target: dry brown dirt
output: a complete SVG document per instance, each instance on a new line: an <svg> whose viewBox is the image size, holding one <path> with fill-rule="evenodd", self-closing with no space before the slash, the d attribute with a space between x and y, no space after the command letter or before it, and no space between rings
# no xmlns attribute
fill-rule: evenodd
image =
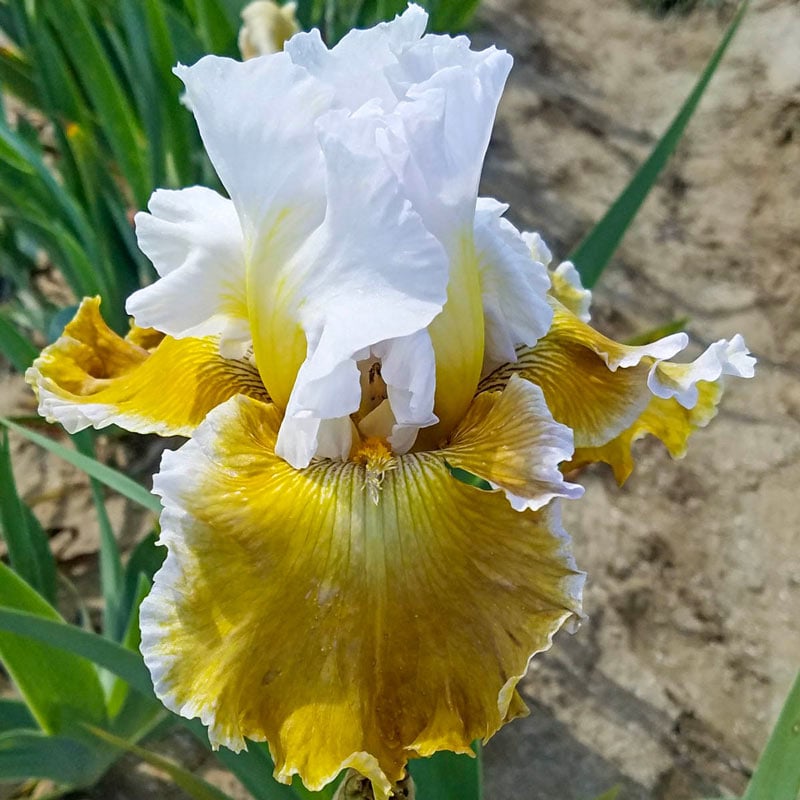
<svg viewBox="0 0 800 800"><path fill-rule="evenodd" d="M585 601L590 620L574 635L560 634L550 652L534 660L523 687L534 713L506 727L485 749L486 800L588 800L616 783L622 785L621 800L681 800L742 791L800 663L800 313L800 13L798 2L754 2L680 147L595 291L594 319L604 331L623 339L686 315L695 347L740 331L759 360L756 380L731 384L717 420L695 436L686 459L672 463L656 442L639 442L636 473L620 491L604 467L583 473L588 495L565 510L579 563L589 574ZM503 101L486 168L483 192L511 203L510 217L522 228L539 230L557 254L567 253L625 185L690 90L731 15L728 5L659 20L625 0L485 0L473 38L480 46L494 42L513 53L516 63ZM52 532L66 570L83 592L95 585L97 528L83 476L14 439L15 458L21 487ZM92 795L97 798L178 797L172 789L127 764ZM149 524L120 500L110 499L111 514L129 545ZM210 761L189 742L180 737L164 746L190 766L219 780ZM24 412L31 404L17 378L3 380L0 411ZM128 467L140 475L154 464L145 448ZM108 451L125 466L125 449L113 444Z"/></svg>

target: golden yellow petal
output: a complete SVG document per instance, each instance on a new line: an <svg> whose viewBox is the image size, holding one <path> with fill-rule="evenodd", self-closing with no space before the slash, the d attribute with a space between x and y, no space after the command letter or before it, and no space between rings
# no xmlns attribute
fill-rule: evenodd
<svg viewBox="0 0 800 800"><path fill-rule="evenodd" d="M486 480L505 491L514 508L518 510L540 508L555 497L579 497L583 492L582 488L565 482L558 464L571 459L573 451L573 437L570 429L556 422L548 409L541 388L513 374L502 392L485 392L477 395L466 416L441 454L451 466L463 469Z"/></svg>
<svg viewBox="0 0 800 800"><path fill-rule="evenodd" d="M238 396L214 411L182 449L166 455L154 489L163 497L162 538L170 553L142 610L142 649L158 694L171 709L209 724L212 742L239 749L246 738L269 741L278 780L286 782L297 773L311 790L319 790L348 766L371 778L378 800L386 800L391 782L401 778L407 759L446 749L467 753L471 740L488 737L525 707L514 690L531 654L547 648L555 631L578 610L583 575L576 572L555 503L538 512L515 512L501 494L478 491L453 479L438 453L420 453L391 458L374 443L357 462L317 461L298 471L273 454L281 416L276 407Z"/></svg>
<svg viewBox="0 0 800 800"><path fill-rule="evenodd" d="M420 430L417 441L421 447L432 449L442 439L448 436L463 417L471 402L481 374L484 352L484 319L478 260L471 233L462 237L458 253L450 267L450 278L447 290L447 300L440 314L435 317L428 328L436 357L436 382L434 412L440 420L436 425Z"/></svg>
<svg viewBox="0 0 800 800"><path fill-rule="evenodd" d="M639 354L636 349L614 342L585 324L559 304L554 303L554 319L549 333L532 348L519 348L517 361L500 368L485 378L478 387L479 392L496 390L505 386L512 375L516 374L540 386L554 419L573 430L575 447L596 447L604 444L630 426L645 409L651 397L646 381L653 359ZM618 366L629 361L634 362L630 367Z"/></svg>
<svg viewBox="0 0 800 800"><path fill-rule="evenodd" d="M267 399L256 369L249 362L223 359L220 355L214 338L177 340L142 329L134 329L127 339L121 338L106 325L100 313L100 298L86 298L58 341L45 349L25 375L39 398L39 412L51 421L60 421L70 433L90 426L101 428L114 423L134 432L189 436L211 409L238 393ZM144 346L154 346L152 353Z"/></svg>
<svg viewBox="0 0 800 800"><path fill-rule="evenodd" d="M663 442L673 458L680 458L685 454L689 437L695 430L708 424L715 415L723 388L717 383L703 381L697 384L698 402L692 409L686 409L674 398L665 399L653 397L645 410L629 428L606 444L598 447L577 449L571 462L563 466L566 471L596 462L604 462L611 466L620 485L626 481L633 469L632 444L649 433Z"/></svg>

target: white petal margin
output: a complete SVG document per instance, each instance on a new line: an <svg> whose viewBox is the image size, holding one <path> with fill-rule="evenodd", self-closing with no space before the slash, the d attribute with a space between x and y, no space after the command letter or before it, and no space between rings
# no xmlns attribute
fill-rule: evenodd
<svg viewBox="0 0 800 800"><path fill-rule="evenodd" d="M448 261L441 244L430 234L404 194L404 187L387 165L374 143L384 124L377 116L354 116L340 111L332 112L319 122L320 142L325 155L328 204L325 221L302 248L288 273L292 280L284 287L289 304L296 304L297 314L308 341L308 354L297 375L275 452L298 468L305 467L316 453L313 438L291 444L287 437L293 418L342 418L358 410L361 395L360 376L356 361L368 356L369 348L379 342L409 336L425 329L442 308L446 297ZM432 411L432 407L417 409L419 425L428 424ZM393 388L419 394L409 386ZM433 367L433 349L426 354Z"/></svg>
<svg viewBox="0 0 800 800"><path fill-rule="evenodd" d="M592 295L591 291L583 287L580 275L574 264L569 261L562 262L555 268L551 268L552 258L552 253L540 235L535 232L522 233L522 237L534 260L544 264L548 269L551 281L551 293L561 302L565 305L583 322L589 322L591 318L590 310Z"/></svg>
<svg viewBox="0 0 800 800"><path fill-rule="evenodd" d="M485 340L484 375L502 364L516 361L516 347L520 345L531 346L548 331L554 312L546 299L550 283L545 266L532 257L530 249L517 229L502 216L509 207L491 198L478 198L474 229L475 245L478 259L485 318Z"/></svg>
<svg viewBox="0 0 800 800"><path fill-rule="evenodd" d="M698 400L697 382L713 382L719 380L724 374L744 378L753 377L756 359L751 356L743 338L739 333L730 340L722 339L712 344L694 361L688 364L666 363L655 363L648 376L648 386L653 394L664 399L674 398L686 409L694 408Z"/></svg>
<svg viewBox="0 0 800 800"><path fill-rule="evenodd" d="M523 240L528 247L534 259L545 265L545 267L549 267L552 261L552 253L541 236L536 232L526 232L522 234Z"/></svg>
<svg viewBox="0 0 800 800"><path fill-rule="evenodd" d="M484 479L495 489L502 489L511 505L517 511L540 509L556 498L576 499L583 495L584 487L566 482L558 465L570 460L574 452L573 433L570 428L554 420L546 402L541 388L513 373L502 392L477 395L473 406L443 454L451 466L462 468Z"/></svg>
<svg viewBox="0 0 800 800"><path fill-rule="evenodd" d="M135 218L137 239L140 248L153 264L160 277L156 282L133 293L127 300L126 309L140 327L151 327L177 338L220 335L220 352L226 357L240 357L250 339L246 300L244 244L240 223L232 202L210 189L198 186L176 191L158 189L148 203L149 212L139 212Z"/></svg>
<svg viewBox="0 0 800 800"><path fill-rule="evenodd" d="M369 102L378 99L384 111L391 111L398 101L398 97L386 73L387 68L398 65L397 53L423 37L429 16L420 6L412 4L392 21L384 22L365 30L353 29L335 46L329 50L324 43L318 29L296 35L285 45L285 49L294 63L299 65L335 91L337 104L354 111Z"/></svg>

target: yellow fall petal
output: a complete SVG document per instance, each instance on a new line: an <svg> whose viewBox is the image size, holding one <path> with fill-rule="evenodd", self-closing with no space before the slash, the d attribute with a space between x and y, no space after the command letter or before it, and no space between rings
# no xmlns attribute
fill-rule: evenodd
<svg viewBox="0 0 800 800"><path fill-rule="evenodd" d="M518 360L502 367L485 378L479 386L479 392L490 391L504 387L512 375L516 374L540 386L554 418L573 430L575 447L596 447L604 444L630 426L648 406L651 395L646 379L654 360L645 354L658 349L631 347L612 341L581 321L558 303L554 303L554 318L550 331L534 347L518 349ZM664 348L664 354L676 352L674 348Z"/></svg>
<svg viewBox="0 0 800 800"><path fill-rule="evenodd" d="M60 421L70 433L90 426L101 428L116 423L133 432L189 436L211 409L239 392L266 400L267 396L256 369L248 362L221 358L214 338L176 340L146 329L134 328L125 340L107 326L100 313L100 298L85 298L76 315L56 342L45 349L25 375L39 398L39 412L48 419Z"/></svg>
<svg viewBox="0 0 800 800"><path fill-rule="evenodd" d="M653 397L645 410L629 428L604 445L592 448L577 448L570 464L564 465L565 471L596 462L604 462L611 466L618 483L622 485L632 473L634 465L631 447L635 441L649 434L661 440L673 458L680 458L685 454L689 437L695 430L708 424L716 414L717 406L722 395L721 384L710 382L699 382L697 386L699 396L697 404L691 409L686 409L674 398L665 399Z"/></svg>
<svg viewBox="0 0 800 800"><path fill-rule="evenodd" d="M550 414L540 388L513 374L503 392L484 392L478 395L448 445L441 453L450 465L470 472L505 490L512 505L516 510L541 508L555 497L579 497L583 492L582 487L565 483L558 465L573 455L573 433L565 426L555 422Z"/></svg>
<svg viewBox="0 0 800 800"><path fill-rule="evenodd" d="M208 724L212 742L240 749L248 739L269 741L278 780L288 782L297 773L311 790L321 789L343 769L351 766L372 780L377 800L387 799L391 782L401 779L407 759L444 749L468 753L471 740L488 737L525 707L514 689L531 654L547 648L555 631L578 610L583 576L575 570L555 503L538 512L515 512L501 494L478 491L453 479L439 453L395 455L375 441L349 462L318 460L298 471L273 454L281 419L278 408L239 396L213 411L186 446L165 456L154 490L163 497L162 538L170 552L142 609L142 649L158 694L169 708Z"/></svg>

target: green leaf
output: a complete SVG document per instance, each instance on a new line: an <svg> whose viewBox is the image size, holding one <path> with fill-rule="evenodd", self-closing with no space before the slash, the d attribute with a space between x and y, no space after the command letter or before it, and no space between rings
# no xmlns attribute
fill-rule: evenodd
<svg viewBox="0 0 800 800"><path fill-rule="evenodd" d="M0 47L0 84L30 107L37 107L39 98L31 67L25 58L18 53L6 47Z"/></svg>
<svg viewBox="0 0 800 800"><path fill-rule="evenodd" d="M101 729L93 726L86 726L87 730L100 739L123 751L131 753L150 765L166 773L179 788L196 800L231 800L230 796L190 772L174 762Z"/></svg>
<svg viewBox="0 0 800 800"><path fill-rule="evenodd" d="M107 639L72 626L62 624L27 613L0 607L0 631L6 631L47 643L54 648L59 648L86 659L122 678L136 691L147 696L153 696L152 683L141 656ZM272 776L273 767L266 746L256 743L249 743L249 749L238 754L223 748L214 755L235 775L257 800L298 800L291 788L275 782ZM181 723L208 747L208 739L206 729L199 720L180 719Z"/></svg>
<svg viewBox="0 0 800 800"><path fill-rule="evenodd" d="M68 737L58 736L49 736L40 732L26 731L14 731L0 735L0 781L24 780L30 778L41 778L48 779L70 786L80 786L85 785L98 777L97 760L95 753L83 742Z"/></svg>
<svg viewBox="0 0 800 800"><path fill-rule="evenodd" d="M416 784L418 798L430 797L439 800L480 800L482 796L481 784L482 778L482 770L480 746L472 745L478 750L475 758L444 751L435 754L429 758L412 760L409 765L409 770Z"/></svg>
<svg viewBox="0 0 800 800"><path fill-rule="evenodd" d="M777 722L764 749L742 800L796 800L800 795L800 674L799 672L786 700Z"/></svg>
<svg viewBox="0 0 800 800"><path fill-rule="evenodd" d="M621 788L618 784L595 798L594 800L617 800L619 794L621 790Z"/></svg>
<svg viewBox="0 0 800 800"><path fill-rule="evenodd" d="M17 729L32 729L36 730L38 727L35 720L24 702L12 699L0 698L0 733L5 733Z"/></svg>
<svg viewBox="0 0 800 800"><path fill-rule="evenodd" d="M684 131L719 64L744 15L748 2L744 0L692 91L667 130L631 181L611 206L600 221L569 256L579 270L583 283L587 287L592 287L597 281L648 194L655 184L659 174L682 137Z"/></svg>
<svg viewBox="0 0 800 800"><path fill-rule="evenodd" d="M445 465L453 477L461 482L479 489L483 491L493 491L491 484L487 481L459 467L454 467L445 460Z"/></svg>
<svg viewBox="0 0 800 800"><path fill-rule="evenodd" d="M4 314L0 313L0 351L18 372L23 373L36 357L38 353L37 348L8 320Z"/></svg>
<svg viewBox="0 0 800 800"><path fill-rule="evenodd" d="M123 636L127 613L121 607L123 584L123 570L120 552L105 505L105 500L100 482L94 478L90 478L90 485L100 530L100 544L99 565L101 589L104 602L104 633L117 641ZM94 431L85 430L72 437L78 451L94 461Z"/></svg>
<svg viewBox="0 0 800 800"><path fill-rule="evenodd" d="M56 595L56 569L55 560L50 549L48 537L31 511L23 502L17 492L12 466L10 448L7 431L3 430L0 439L0 530L6 543L10 563L14 571L49 602L54 604Z"/></svg>
<svg viewBox="0 0 800 800"><path fill-rule="evenodd" d="M143 487L123 474L95 460L73 450L40 434L29 430L1 416L0 424L12 430L77 467L89 475L130 500L156 513L160 513L161 508L158 498L151 494Z"/></svg>
<svg viewBox="0 0 800 800"><path fill-rule="evenodd" d="M97 672L92 665L83 659L59 649L56 641L33 643L19 636L25 630L10 630L4 628L7 632L0 635L0 658L43 732L54 735L72 730L75 723L82 721L102 725L106 718L104 696ZM46 622L56 628L68 630L67 626L55 610L26 583L6 566L0 563L0 613L25 615L39 622Z"/></svg>
<svg viewBox="0 0 800 800"><path fill-rule="evenodd" d="M231 51L236 38L235 19L231 19L229 10L216 0L194 0L197 18L197 24L203 41L208 52L220 55L224 55Z"/></svg>
<svg viewBox="0 0 800 800"><path fill-rule="evenodd" d="M128 558L124 571L122 607L127 615L131 617L136 606L136 600L141 582L141 578L145 578L148 584L152 583L154 575L161 566L166 556L166 547L156 544L157 536L154 532L150 532L136 546Z"/></svg>
<svg viewBox="0 0 800 800"><path fill-rule="evenodd" d="M139 606L150 590L151 582L143 575L139 575L139 579L136 593L128 621L121 643L124 648L133 652L138 652L141 639L139 627ZM126 701L131 694L128 683L115 675L107 703L109 717L113 719L121 712ZM145 699L137 692L136 697L140 699ZM118 727L116 732L123 732ZM128 719L127 724L131 724Z"/></svg>
<svg viewBox="0 0 800 800"><path fill-rule="evenodd" d="M628 339L625 343L630 346L639 346L646 345L672 334L684 331L689 322L689 317L680 317L670 322L639 334Z"/></svg>
<svg viewBox="0 0 800 800"><path fill-rule="evenodd" d="M141 127L122 88L122 83L101 43L96 30L90 19L86 4L76 0L61 0L57 8L53 8L51 20L63 46L86 94L90 98L98 118L103 124L110 147L133 191L136 206L144 206L151 189L147 159L142 144Z"/></svg>
<svg viewBox="0 0 800 800"><path fill-rule="evenodd" d="M215 753L219 761L232 772L256 800L297 800L298 795L293 788L276 782L272 776L274 767L265 744L248 742L248 750L237 754L223 747ZM186 725L198 739L208 746L208 734L198 719L187 721Z"/></svg>

